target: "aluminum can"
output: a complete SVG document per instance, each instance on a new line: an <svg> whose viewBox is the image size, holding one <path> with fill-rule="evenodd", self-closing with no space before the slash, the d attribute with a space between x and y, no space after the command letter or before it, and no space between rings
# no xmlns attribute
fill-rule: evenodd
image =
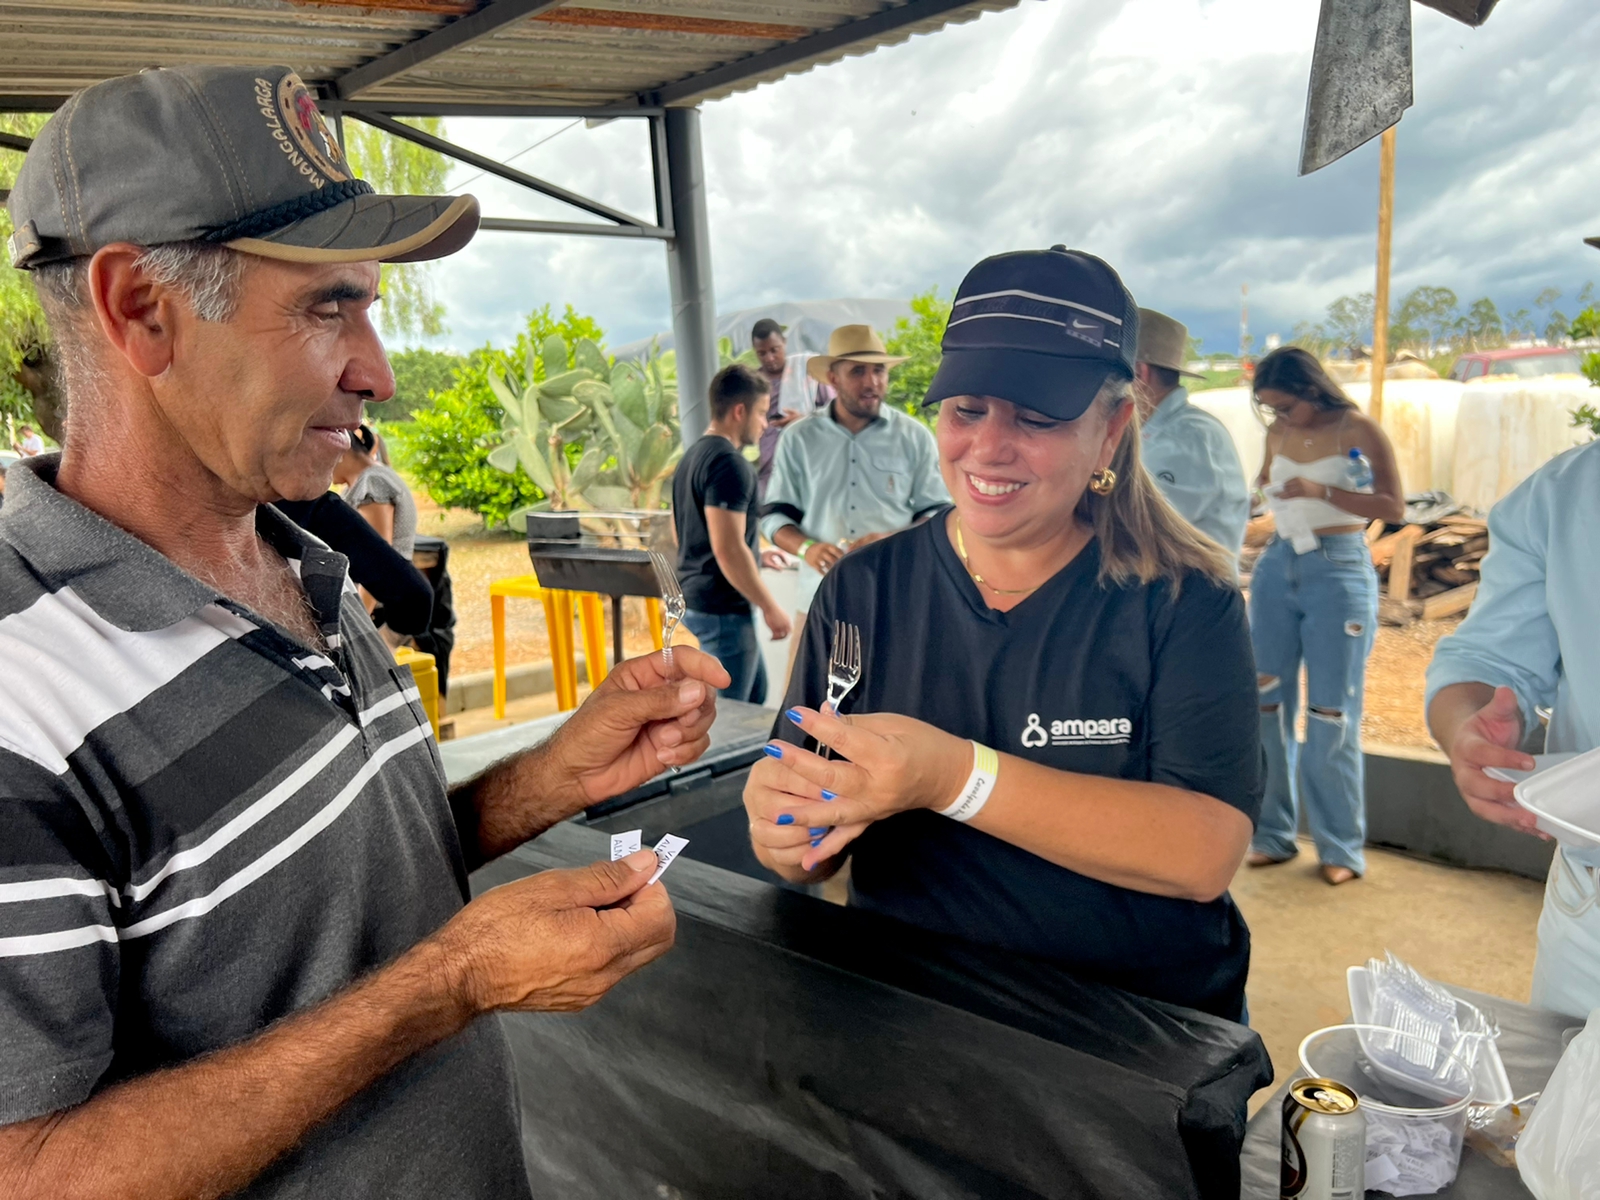
<svg viewBox="0 0 1600 1200"><path fill-rule="evenodd" d="M1300 1078L1291 1083L1283 1104L1280 1200L1362 1200L1365 1194L1366 1120L1354 1091L1339 1082L1321 1078Z"/></svg>

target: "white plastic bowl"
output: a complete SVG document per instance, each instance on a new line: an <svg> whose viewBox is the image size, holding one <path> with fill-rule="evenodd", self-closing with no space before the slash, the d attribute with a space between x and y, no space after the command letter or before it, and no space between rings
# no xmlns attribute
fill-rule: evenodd
<svg viewBox="0 0 1600 1200"><path fill-rule="evenodd" d="M1380 1144L1385 1133L1398 1133L1408 1141L1436 1139L1443 1145L1446 1164L1434 1192L1453 1183L1459 1164L1472 1092L1471 1067L1459 1058L1404 1032L1373 1025L1338 1025L1313 1032L1300 1043L1299 1058L1302 1069L1314 1077L1334 1079L1355 1091L1367 1116L1367 1151L1369 1167L1383 1152ZM1429 1085L1397 1081L1398 1071L1379 1069L1378 1059L1384 1057L1413 1061L1429 1060L1438 1063L1437 1081ZM1421 1194L1423 1187L1373 1187L1397 1195Z"/></svg>

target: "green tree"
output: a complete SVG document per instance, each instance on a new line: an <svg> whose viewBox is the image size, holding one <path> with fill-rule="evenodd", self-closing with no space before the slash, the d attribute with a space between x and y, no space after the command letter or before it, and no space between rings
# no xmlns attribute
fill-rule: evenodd
<svg viewBox="0 0 1600 1200"><path fill-rule="evenodd" d="M416 411L428 406L434 393L445 391L455 383L456 372L466 364L466 359L456 354L419 347L390 353L388 357L396 382L395 394L390 400L369 410L371 416L385 421L410 420Z"/></svg>
<svg viewBox="0 0 1600 1200"><path fill-rule="evenodd" d="M381 194L428 195L442 192L451 160L419 145L391 135L353 118L344 122L345 151L356 175L371 184ZM444 306L434 296L430 263L385 264L379 289L384 299L378 307L380 328L391 337L436 336L446 331ZM438 118L411 118L406 123L435 136L442 136L443 122Z"/></svg>
<svg viewBox="0 0 1600 1200"><path fill-rule="evenodd" d="M1366 347L1371 335L1375 305L1373 292L1366 292L1351 296L1341 296L1329 305L1324 330L1329 341L1337 348L1358 351Z"/></svg>
<svg viewBox="0 0 1600 1200"><path fill-rule="evenodd" d="M60 427L55 415L60 405L50 353L48 330L28 273L13 269L4 255L0 255L0 416L12 422L21 421L40 424L54 437ZM0 131L32 138L42 127L49 114L0 114ZM0 190L10 190L23 160L23 153L0 147ZM5 207L0 204L0 244L8 241L13 227Z"/></svg>
<svg viewBox="0 0 1600 1200"><path fill-rule="evenodd" d="M1410 349L1425 358L1435 357L1450 341L1459 318L1457 294L1449 288L1425 285L1413 289L1403 298L1392 317L1390 343L1396 348Z"/></svg>
<svg viewBox="0 0 1600 1200"><path fill-rule="evenodd" d="M885 343L888 353L906 356L908 361L890 370L887 401L928 424L933 424L920 406L942 359L941 343L954 298L943 296L937 287L913 297L910 303L911 316L898 319Z"/></svg>
<svg viewBox="0 0 1600 1200"><path fill-rule="evenodd" d="M1461 332L1468 345L1474 350L1502 346L1506 341L1503 321L1493 300L1488 297L1482 297L1472 303L1460 324Z"/></svg>
<svg viewBox="0 0 1600 1200"><path fill-rule="evenodd" d="M488 454L503 442L505 412L488 378L492 370L519 391L546 378L546 365L540 353L553 335L572 347L585 337L600 345L605 337L597 322L568 305L558 319L547 304L532 312L512 348L500 349L487 345L475 351L455 370L454 384L435 393L431 404L413 411L413 419L386 427L401 466L442 506L466 508L479 514L489 526L503 524L514 510L540 502L545 495L520 466L510 474L489 464ZM574 466L585 448L580 440L566 447Z"/></svg>

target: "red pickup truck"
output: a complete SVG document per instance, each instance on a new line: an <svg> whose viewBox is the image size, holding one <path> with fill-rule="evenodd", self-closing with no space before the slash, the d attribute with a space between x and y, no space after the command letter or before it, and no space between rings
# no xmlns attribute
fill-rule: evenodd
<svg viewBox="0 0 1600 1200"><path fill-rule="evenodd" d="M1449 377L1462 383L1492 375L1510 375L1525 379L1560 374L1581 374L1579 357L1572 350L1556 347L1531 347L1527 348L1491 350L1464 354L1457 358Z"/></svg>

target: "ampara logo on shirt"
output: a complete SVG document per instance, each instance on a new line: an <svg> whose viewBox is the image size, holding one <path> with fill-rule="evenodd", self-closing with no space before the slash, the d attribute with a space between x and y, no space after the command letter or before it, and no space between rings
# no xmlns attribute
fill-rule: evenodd
<svg viewBox="0 0 1600 1200"><path fill-rule="evenodd" d="M1128 745L1131 739L1132 722L1125 718L1091 719L1060 719L1050 722L1048 729L1042 724L1037 713L1030 713L1019 740L1024 747L1037 748L1047 745L1060 746L1087 746Z"/></svg>

